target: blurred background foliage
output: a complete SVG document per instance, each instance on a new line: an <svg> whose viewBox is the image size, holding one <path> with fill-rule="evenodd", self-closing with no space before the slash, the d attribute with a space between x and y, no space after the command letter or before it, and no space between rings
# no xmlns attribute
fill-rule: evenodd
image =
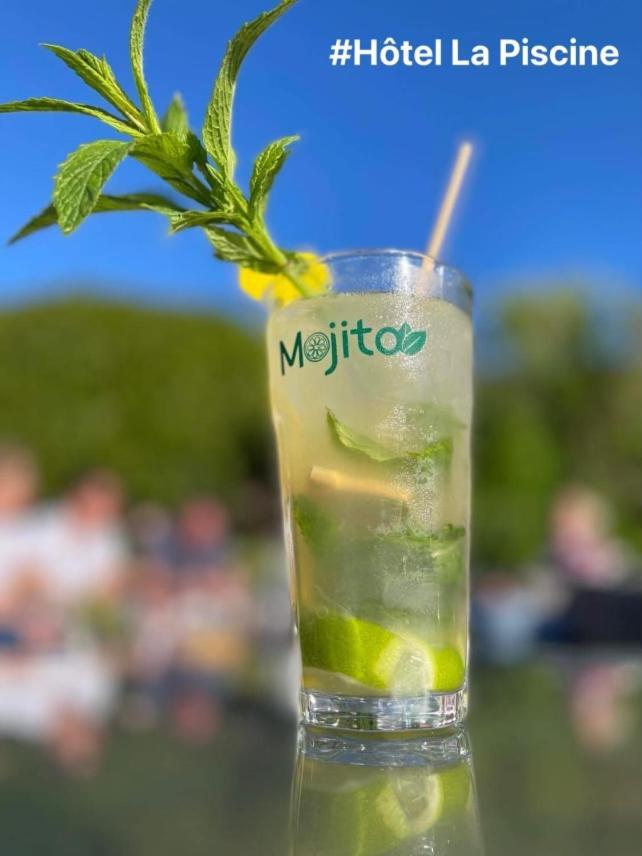
<svg viewBox="0 0 642 856"><path fill-rule="evenodd" d="M18 439L34 450L42 466L45 492L52 494L61 490L77 472L100 463L120 473L132 498L174 503L197 491L213 491L232 501L238 487L248 478L265 478L270 440L262 342L252 333L219 318L124 305L87 298L74 297L47 304L36 304L0 313L0 401L0 437Z"/></svg>
<svg viewBox="0 0 642 856"><path fill-rule="evenodd" d="M260 334L214 316L160 310L77 297L0 312L0 437L16 437L33 448L42 464L46 493L59 492L76 472L99 461L123 475L132 499L177 503L189 493L212 490L238 505L243 483L275 480L267 401L264 345ZM575 481L595 487L612 502L623 537L642 548L642 306L634 300L621 300L605 307L580 289L559 287L512 294L481 314L478 326L478 374L475 445L475 566L517 566L537 557L544 543L551 500L560 486Z"/></svg>
<svg viewBox="0 0 642 856"><path fill-rule="evenodd" d="M591 486L611 501L622 535L639 548L642 542L642 306L636 300L621 299L608 304L579 289L557 288L510 296L492 313L493 323L479 329L480 361L476 405L475 534L478 561L511 565L535 558L545 539L546 525L552 497L561 485L576 482ZM492 353L485 368L485 346Z"/></svg>

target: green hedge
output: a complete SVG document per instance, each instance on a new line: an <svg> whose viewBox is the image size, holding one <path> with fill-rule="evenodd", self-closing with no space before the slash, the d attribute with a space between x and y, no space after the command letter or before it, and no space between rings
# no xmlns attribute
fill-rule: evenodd
<svg viewBox="0 0 642 856"><path fill-rule="evenodd" d="M34 448L40 460L46 492L59 491L77 471L98 463L116 469L124 478L132 497L175 502L189 492L214 489L230 497L244 477L264 477L270 448L263 342L261 338L219 318L121 305L82 298L0 312L0 437L17 439Z"/></svg>
<svg viewBox="0 0 642 856"><path fill-rule="evenodd" d="M575 290L560 288L552 290L536 290L504 300L490 311L493 322L489 330L481 324L480 351L492 350L495 364L492 371L478 372L475 432L475 487L474 514L475 552L479 562L513 566L540 556L546 539L551 502L561 486L576 482L596 489L613 504L618 530L638 551L642 549L642 303L633 299L620 302L592 299Z"/></svg>

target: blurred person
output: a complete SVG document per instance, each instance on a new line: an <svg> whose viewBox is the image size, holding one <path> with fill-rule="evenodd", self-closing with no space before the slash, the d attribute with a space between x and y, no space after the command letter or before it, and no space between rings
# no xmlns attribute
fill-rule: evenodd
<svg viewBox="0 0 642 856"><path fill-rule="evenodd" d="M127 713L129 725L142 726L153 725L162 714L169 716L179 736L191 742L205 742L218 732L221 721L223 700L236 689L243 667L248 662L253 604L250 590L245 577L238 568L223 575L207 576L189 586L177 585L172 572L157 564L142 566L134 591L134 634L131 647L129 673L131 691Z"/></svg>
<svg viewBox="0 0 642 856"><path fill-rule="evenodd" d="M224 505L214 497L202 496L187 501L181 508L175 530L166 548L166 557L179 576L187 579L226 568L234 560L230 536L230 516Z"/></svg>
<svg viewBox="0 0 642 856"><path fill-rule="evenodd" d="M111 710L114 699L114 681L107 664L90 651L73 651L58 650L0 658L0 734L42 744L65 771L75 775L82 775L94 773L102 755L104 722Z"/></svg>
<svg viewBox="0 0 642 856"><path fill-rule="evenodd" d="M18 445L0 444L0 522L4 524L8 521L14 520L22 514L29 508L36 494L38 483L38 472L34 457L26 448Z"/></svg>
<svg viewBox="0 0 642 856"><path fill-rule="evenodd" d="M625 580L630 570L629 560L623 547L612 535L613 522L611 512L604 498L592 490L574 485L563 489L554 500L550 516L550 548L552 560L561 576L573 584L601 588L613 586Z"/></svg>
<svg viewBox="0 0 642 856"><path fill-rule="evenodd" d="M16 641L16 633L12 619L16 598L27 570L30 526L29 512L37 492L38 474L36 463L31 453L20 445L0 444L0 647L12 646Z"/></svg>
<svg viewBox="0 0 642 856"><path fill-rule="evenodd" d="M166 690L166 676L170 672L175 658L177 639L175 616L175 598L173 573L169 562L168 549L173 533L173 520L169 511L160 504L146 502L133 507L127 518L128 533L134 556L128 595L128 609L132 632L126 666L126 691L121 713L124 724L133 729L139 730L155 726L162 712Z"/></svg>
<svg viewBox="0 0 642 856"><path fill-rule="evenodd" d="M237 690L242 680L243 671L249 660L250 644L254 629L254 599L248 577L243 567L236 562L228 565L206 566L208 572L187 586L181 581L176 604L177 645L175 661L171 676L171 711L175 727L179 735L192 742L203 742L214 736L219 730L222 713L222 703Z"/></svg>
<svg viewBox="0 0 642 856"><path fill-rule="evenodd" d="M14 599L13 619L19 627L19 644L13 658L0 662L0 732L43 742L63 768L74 774L94 771L102 753L104 723L112 709L117 687L116 665L105 646L106 638L117 625L124 571L127 556L121 530L122 490L119 479L108 471L96 470L80 478L61 501L32 513L29 521L26 549L27 560L14 585L21 595Z"/></svg>
<svg viewBox="0 0 642 856"><path fill-rule="evenodd" d="M52 602L73 605L104 599L109 600L117 596L122 585L127 553L122 521L123 490L119 477L107 470L94 470L80 478L61 501L41 511L33 533L32 554L38 567L39 579L43 591Z"/></svg>
<svg viewBox="0 0 642 856"><path fill-rule="evenodd" d="M214 497L197 497L184 503L169 537L147 541L146 556L139 565L134 591L134 636L129 674L134 691L136 713L151 721L163 711L169 715L179 736L193 742L203 742L213 737L219 729L223 699L235 689L248 659L249 641L253 631L253 598L248 578L233 549L228 510ZM155 535L160 530L154 525Z"/></svg>
<svg viewBox="0 0 642 856"><path fill-rule="evenodd" d="M642 645L642 590L639 579L633 576L633 561L623 546L612 534L612 518L607 503L599 494L580 486L571 486L562 490L553 503L550 520L550 561L560 587L564 594L564 603L557 613L542 629L542 638L546 641L571 644Z"/></svg>
<svg viewBox="0 0 642 856"><path fill-rule="evenodd" d="M160 718L166 705L168 692L168 678L174 666L180 637L177 616L177 599L171 570L156 562L138 562L130 591L131 626L133 631L128 653L126 703L123 710L125 725L138 730L154 726Z"/></svg>
<svg viewBox="0 0 642 856"><path fill-rule="evenodd" d="M166 556L166 548L172 537L172 516L162 505L150 502L146 502L135 506L128 515L128 529L135 555L143 561L164 560Z"/></svg>

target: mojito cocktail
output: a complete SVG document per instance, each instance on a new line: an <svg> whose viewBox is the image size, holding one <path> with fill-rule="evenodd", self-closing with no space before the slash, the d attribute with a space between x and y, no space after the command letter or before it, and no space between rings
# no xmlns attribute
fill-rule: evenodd
<svg viewBox="0 0 642 856"><path fill-rule="evenodd" d="M373 730L438 727L459 721L465 716L468 634L469 442L472 400L472 334L466 285L457 273L414 254L384 252L337 256L327 261L333 288L328 295L295 302L272 313L268 330L272 407L277 436L294 607L302 657L304 720L311 724Z"/></svg>

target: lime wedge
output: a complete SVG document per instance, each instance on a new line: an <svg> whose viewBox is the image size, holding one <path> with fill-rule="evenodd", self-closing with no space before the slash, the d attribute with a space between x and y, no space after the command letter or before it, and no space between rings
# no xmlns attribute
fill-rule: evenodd
<svg viewBox="0 0 642 856"><path fill-rule="evenodd" d="M464 664L458 651L454 647L430 645L413 635L397 632L376 624L348 615L336 613L323 614L308 612L301 616L299 628L304 669L318 669L348 677L352 680L382 692L404 695L420 695L428 691L445 692L460 689L464 679Z"/></svg>

